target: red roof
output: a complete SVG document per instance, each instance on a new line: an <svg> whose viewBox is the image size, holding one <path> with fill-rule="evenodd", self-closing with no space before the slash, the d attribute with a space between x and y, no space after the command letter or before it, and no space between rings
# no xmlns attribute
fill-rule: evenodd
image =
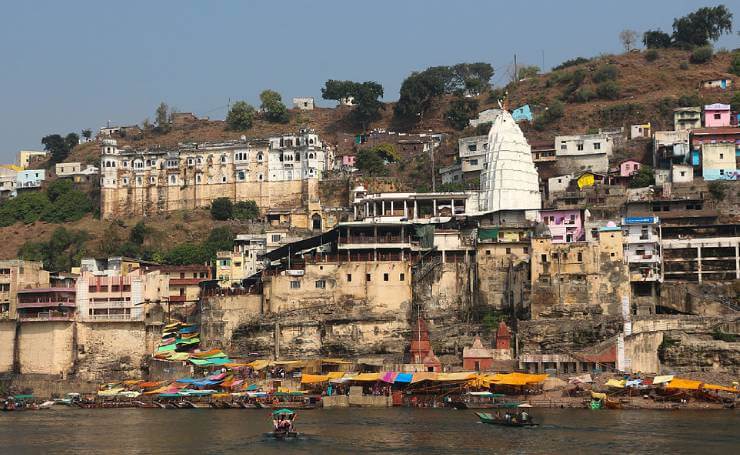
<svg viewBox="0 0 740 455"><path fill-rule="evenodd" d="M715 128L708 128L692 129L691 133L695 135L709 135L740 134L740 128L734 127L717 127Z"/></svg>

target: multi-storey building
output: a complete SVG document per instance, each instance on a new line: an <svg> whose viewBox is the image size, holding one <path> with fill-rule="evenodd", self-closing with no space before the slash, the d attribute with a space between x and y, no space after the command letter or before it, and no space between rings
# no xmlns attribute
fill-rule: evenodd
<svg viewBox="0 0 740 455"><path fill-rule="evenodd" d="M649 216L647 217L628 217L622 218L622 223L624 247L624 258L629 270L629 278L632 290L633 304L637 314L653 314L655 310L654 306L659 290L659 284L662 280L662 262L660 242L660 221L658 216Z"/></svg>
<svg viewBox="0 0 740 455"><path fill-rule="evenodd" d="M702 118L701 107L695 106L697 107L686 107L674 109L674 131L689 130L702 127Z"/></svg>
<svg viewBox="0 0 740 455"><path fill-rule="evenodd" d="M461 164L461 169L465 179L479 179L480 173L484 168L488 143L488 135L477 136L460 138L458 142L458 151Z"/></svg>
<svg viewBox="0 0 740 455"><path fill-rule="evenodd" d="M46 287L49 287L49 272L44 270L41 262L20 260L5 260L0 262L0 319L15 319L17 315L17 310L16 306L18 297L18 290Z"/></svg>
<svg viewBox="0 0 740 455"><path fill-rule="evenodd" d="M608 159L612 155L613 143L613 139L611 135L607 134L592 134L588 135L556 136L555 143L558 172L562 174L576 174L580 172L587 171L602 173L608 173Z"/></svg>
<svg viewBox="0 0 740 455"><path fill-rule="evenodd" d="M135 266L124 261L108 261L109 268L102 269L88 265L99 261L83 261L76 285L76 300L80 320L92 322L143 321L147 304L169 304L170 291L169 278L166 274L157 271L147 272L139 266Z"/></svg>
<svg viewBox="0 0 740 455"><path fill-rule="evenodd" d="M327 170L333 169L333 152L322 143L318 135L309 130L302 130L299 134L274 137L267 140L240 140L220 143L182 144L176 149L154 148L139 150L128 147L118 147L115 140L103 140L101 166L101 212L104 218L126 215L148 214L209 206L215 198L228 197L236 201L254 200L261 209L284 207L291 209L298 207L319 211L317 182Z"/></svg>

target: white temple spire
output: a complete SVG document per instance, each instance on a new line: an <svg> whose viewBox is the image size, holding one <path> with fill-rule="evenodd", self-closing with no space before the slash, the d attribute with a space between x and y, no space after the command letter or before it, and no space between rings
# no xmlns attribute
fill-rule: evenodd
<svg viewBox="0 0 740 455"><path fill-rule="evenodd" d="M508 111L503 110L501 114L495 119L489 132L486 154L485 166L481 173L480 190L480 211L489 213L504 210L524 210L541 209L541 203L538 176L532 160L531 149L518 125Z"/></svg>

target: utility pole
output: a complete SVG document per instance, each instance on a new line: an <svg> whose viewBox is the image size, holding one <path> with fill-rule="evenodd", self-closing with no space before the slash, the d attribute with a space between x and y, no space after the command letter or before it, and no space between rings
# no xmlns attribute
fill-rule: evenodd
<svg viewBox="0 0 740 455"><path fill-rule="evenodd" d="M515 53L514 55L514 72L513 81L514 83L518 82L517 60L517 57Z"/></svg>

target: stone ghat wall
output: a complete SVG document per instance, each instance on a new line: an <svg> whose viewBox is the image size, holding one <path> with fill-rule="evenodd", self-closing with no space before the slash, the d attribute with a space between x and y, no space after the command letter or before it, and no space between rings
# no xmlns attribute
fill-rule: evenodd
<svg viewBox="0 0 740 455"><path fill-rule="evenodd" d="M2 321L0 324L0 373L12 372L13 368L16 331L16 321Z"/></svg>

